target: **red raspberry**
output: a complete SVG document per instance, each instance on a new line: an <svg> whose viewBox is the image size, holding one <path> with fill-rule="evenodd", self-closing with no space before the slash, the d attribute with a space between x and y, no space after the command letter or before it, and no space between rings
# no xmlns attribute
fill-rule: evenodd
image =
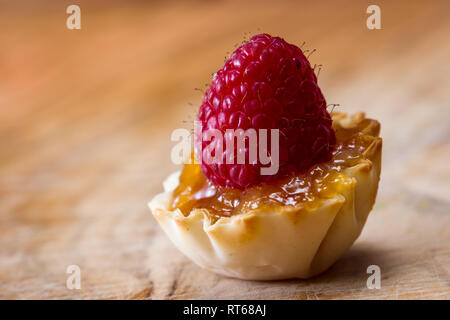
<svg viewBox="0 0 450 320"><path fill-rule="evenodd" d="M317 84L317 79L307 59L300 48L287 42L281 38L262 33L252 37L250 41L237 48L222 68L214 74L211 85L206 92L198 114L198 119L202 124L202 133L209 129L219 129L224 136L226 129L280 129L279 169L276 175L260 175L260 169L263 165L259 162L248 164L248 144L245 149L247 156L245 164L233 164L219 163L207 164L204 157L201 166L203 174L216 185L241 189L266 181L271 181L290 174L307 170L316 163L330 160L336 140L330 116L326 109L326 101ZM199 136L195 136L196 151L201 146L203 150L211 143L216 143L216 141L206 141ZM225 141L223 141L223 160L227 153ZM234 149L235 158L237 153Z"/></svg>

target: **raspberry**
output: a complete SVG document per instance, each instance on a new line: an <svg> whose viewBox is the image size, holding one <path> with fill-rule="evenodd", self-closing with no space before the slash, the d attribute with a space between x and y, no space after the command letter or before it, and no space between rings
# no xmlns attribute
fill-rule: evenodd
<svg viewBox="0 0 450 320"><path fill-rule="evenodd" d="M279 129L279 171L273 175L261 175L260 168L264 166L259 160L255 163L231 164L215 162L211 164L202 161L201 168L205 176L216 185L226 187L242 189L267 181L271 181L295 173L305 171L315 164L330 160L336 140L330 116L326 109L326 101L317 83L317 79L307 59L300 48L287 42L279 37L273 37L267 34L259 34L252 37L250 41L237 48L219 71L214 74L211 85L205 93L197 118L202 124L202 134L209 129L219 129L225 137L226 129ZM197 152L200 146L204 151L210 144L218 143L213 138L210 142L196 134L195 145ZM231 150L226 150L225 138L223 138L223 155L214 156L224 159ZM248 161L248 144L245 149ZM237 154L235 145L234 156Z"/></svg>

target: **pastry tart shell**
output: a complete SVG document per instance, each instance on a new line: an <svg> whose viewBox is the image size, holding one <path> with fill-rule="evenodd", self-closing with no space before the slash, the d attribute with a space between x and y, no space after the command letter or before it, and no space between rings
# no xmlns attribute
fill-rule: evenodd
<svg viewBox="0 0 450 320"><path fill-rule="evenodd" d="M172 192L179 183L179 172L172 173L164 183L164 192L155 196L149 204L153 215L167 235L179 250L201 267L226 276L250 280L276 280L294 278L307 278L317 275L330 267L347 251L360 234L375 201L380 176L381 162L382 139L378 137L379 125L366 127L363 133L376 137L365 151L359 163L342 171L342 182L337 193L331 198L319 200L313 208L282 206L267 209L258 209L221 218L212 224L207 208L194 209L186 216L178 209L170 210ZM333 120L338 126L349 127L355 125L364 118L364 114L360 113L348 118L345 114L333 114Z"/></svg>

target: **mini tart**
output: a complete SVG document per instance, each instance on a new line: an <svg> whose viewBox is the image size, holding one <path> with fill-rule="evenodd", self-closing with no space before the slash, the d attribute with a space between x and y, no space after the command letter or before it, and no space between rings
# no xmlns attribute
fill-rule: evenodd
<svg viewBox="0 0 450 320"><path fill-rule="evenodd" d="M382 139L378 137L380 126L377 121L365 118L364 113L358 113L350 117L342 113L332 113L333 127L344 151L350 144L343 143L355 137L363 142L357 151L358 157L352 157L345 166L334 167L327 163L311 168L310 173L321 171L322 183L316 185L317 177L311 180L316 187L315 193L304 195L297 193L294 198L286 196L285 201L261 201L262 205L246 205L250 200L255 201L255 190L262 194L261 199L269 199L263 191L271 186L263 185L254 190L239 192L241 204L232 211L218 211L211 205L199 206L174 206L176 191L180 186L180 172L172 173L164 183L164 192L155 196L149 204L153 215L176 247L197 264L202 267L223 275L247 280L276 280L292 278L309 278L326 270L344 254L358 237L374 204L377 192L381 166ZM339 163L337 152L329 163ZM297 177L297 182L309 175L306 173ZM223 189L215 192L229 192ZM253 192L253 196L249 196L248 192ZM328 168L333 174L327 173Z"/></svg>

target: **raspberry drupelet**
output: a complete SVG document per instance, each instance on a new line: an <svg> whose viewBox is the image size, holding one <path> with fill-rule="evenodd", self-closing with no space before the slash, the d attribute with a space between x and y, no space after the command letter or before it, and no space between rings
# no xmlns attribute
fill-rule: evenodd
<svg viewBox="0 0 450 320"><path fill-rule="evenodd" d="M279 129L279 169L275 175L261 175L260 168L266 166L259 162L239 164L235 160L232 165L225 162L208 164L205 160L201 164L202 173L215 185L238 189L244 189L262 182L268 182L292 174L305 171L315 164L330 160L336 139L330 115L326 108L326 101L317 83L317 79L309 62L299 47L288 43L280 37L273 37L267 34L259 34L252 37L250 41L237 48L219 71L214 74L211 85L205 93L197 118L202 124L202 133L209 129L219 129L224 137L226 129ZM195 148L205 150L212 141L208 141L200 136L195 136ZM227 152L225 140L223 142L223 160ZM248 144L245 149L248 159ZM234 149L235 158L237 153Z"/></svg>

